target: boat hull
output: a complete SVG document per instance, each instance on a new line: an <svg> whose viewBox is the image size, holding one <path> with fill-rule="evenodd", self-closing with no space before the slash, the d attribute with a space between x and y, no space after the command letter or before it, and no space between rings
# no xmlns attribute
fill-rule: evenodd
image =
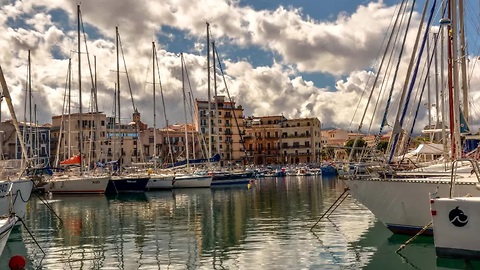
<svg viewBox="0 0 480 270"><path fill-rule="evenodd" d="M412 235L417 233L431 221L429 205L429 195L437 192L437 196L444 197L448 197L450 186L450 179L446 177L445 178L427 179L397 179L387 180L375 178L360 178L344 180L349 189L349 193L356 199L365 206L384 224L394 233ZM457 181L455 188L455 194L459 196L469 194L473 196L480 196L480 192L474 184L478 183L473 177L461 181ZM429 235L433 234L433 229L427 229L424 234Z"/></svg>
<svg viewBox="0 0 480 270"><path fill-rule="evenodd" d="M59 178L55 178L51 179L49 183L45 187L45 191L52 193L61 194L101 194L105 193L108 184L111 176L104 176L100 177L94 176L71 176L73 177Z"/></svg>
<svg viewBox="0 0 480 270"><path fill-rule="evenodd" d="M131 192L144 192L149 181L150 177L130 177L112 177L108 183L105 193L107 194L111 194Z"/></svg>
<svg viewBox="0 0 480 270"><path fill-rule="evenodd" d="M480 260L480 236L477 231L480 225L480 197L464 197L462 198L451 198L432 199L430 205L434 231L434 240L437 257L444 258L475 260Z"/></svg>
<svg viewBox="0 0 480 270"><path fill-rule="evenodd" d="M212 178L211 176L203 175L183 175L181 176L175 176L175 178L173 181L173 188L206 188L210 187L212 182Z"/></svg>
<svg viewBox="0 0 480 270"><path fill-rule="evenodd" d="M147 190L160 189L172 189L173 187L173 181L174 177L172 176L161 176L151 175L146 187Z"/></svg>
<svg viewBox="0 0 480 270"><path fill-rule="evenodd" d="M229 185L233 185L248 184L254 177L254 173L252 172L247 172L243 173L229 173L217 175L213 174L211 184L212 186Z"/></svg>
<svg viewBox="0 0 480 270"><path fill-rule="evenodd" d="M12 215L11 216L5 217L0 220L0 255L2 254L7 242L11 232L15 225L18 220L17 216Z"/></svg>
<svg viewBox="0 0 480 270"><path fill-rule="evenodd" d="M9 208L10 202L10 198L13 202L13 210L19 218L24 218L26 211L26 207L28 202L30 198L33 187L33 181L26 179L19 179L21 180L4 181L0 181L0 216L10 216L11 212ZM8 197L8 191L10 183L12 184L11 190L13 198Z"/></svg>

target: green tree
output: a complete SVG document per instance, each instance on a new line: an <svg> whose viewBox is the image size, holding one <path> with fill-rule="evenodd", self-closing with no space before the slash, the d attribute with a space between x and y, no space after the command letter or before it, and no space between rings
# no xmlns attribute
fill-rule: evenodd
<svg viewBox="0 0 480 270"><path fill-rule="evenodd" d="M380 141L377 145L376 149L383 152L384 154L388 146L388 141Z"/></svg>
<svg viewBox="0 0 480 270"><path fill-rule="evenodd" d="M359 148L366 147L367 145L366 141L362 139L352 139L348 141L347 142L345 145L347 148L347 153L350 155L351 148L354 146L355 140L357 140L355 147L355 148ZM358 149L355 149L354 154L355 155L357 155L359 153Z"/></svg>

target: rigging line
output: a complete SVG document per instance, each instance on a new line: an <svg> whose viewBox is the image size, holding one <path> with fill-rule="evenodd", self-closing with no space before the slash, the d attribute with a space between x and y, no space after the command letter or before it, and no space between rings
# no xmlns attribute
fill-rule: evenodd
<svg viewBox="0 0 480 270"><path fill-rule="evenodd" d="M414 118L413 117L413 122L410 130L410 134L412 134L418 115L421 102L420 101L424 93L424 91L426 87L427 80L425 79L423 84L421 92L419 97L419 101L417 104L417 105ZM430 71L431 65L433 60L434 54L432 54L429 60L429 62L427 68L427 75ZM438 35L437 38L436 38L433 50L435 51L437 45ZM408 136L408 141L407 139L406 145L410 145L409 144L411 141L411 136ZM405 156L406 155L403 155L401 163L402 161L403 163ZM406 150L405 152L402 154L405 154Z"/></svg>
<svg viewBox="0 0 480 270"><path fill-rule="evenodd" d="M412 131L404 135L410 138L413 131L414 126L415 122L415 117L419 114L416 111L416 107L413 105L418 103L420 107L421 98L423 97L423 89L428 81L429 72L430 72L431 63L429 59L431 59L430 55L428 52L428 46L427 49L427 53L426 60L419 78L424 78L424 84L418 83L415 94L414 101L417 101L412 103L412 107L408 114L407 120L402 125L408 126L412 123ZM398 153L401 154L405 154L406 150L405 146L409 144L405 144L405 140L404 138L400 144L401 148L400 146ZM427 39L428 42L428 36Z"/></svg>
<svg viewBox="0 0 480 270"><path fill-rule="evenodd" d="M380 100L384 98L387 92L386 87L391 76L391 71L393 67L392 67L391 63L396 51L394 46L389 52L389 57L381 84L379 89L379 98L377 98L372 116L370 120L370 124L368 130L370 132L372 128L374 121L374 117L376 114ZM392 37L395 33L395 39L393 44L397 44L401 31L401 26L405 16L405 12L408 5L403 5L403 7L399 9L397 17L399 17L401 12L401 20L399 24L400 26L394 33L394 27L392 30ZM387 50L385 50L385 55L387 54ZM380 74L380 70L377 72Z"/></svg>
<svg viewBox="0 0 480 270"><path fill-rule="evenodd" d="M131 83L129 77L124 54L123 47L121 40L120 34L118 34L118 36L120 47L121 52L124 65L126 75L127 79L127 81L129 88L131 100L134 112L137 111L137 108L135 107L132 90Z"/></svg>
<svg viewBox="0 0 480 270"><path fill-rule="evenodd" d="M58 142L59 142L57 147L56 152L54 163L54 166L57 167L59 162L60 149L64 130L64 118L66 107L67 95L68 87L68 83L71 70L71 59L69 59L66 80L65 84L64 97L62 109L62 114L60 124L61 122L60 128Z"/></svg>
<svg viewBox="0 0 480 270"><path fill-rule="evenodd" d="M189 88L190 92L190 100L189 98L190 106L190 113L192 118L192 122L196 119L196 115L194 119L193 104L194 97L193 93L193 89L191 85L191 82L189 78L187 64L186 66L185 58L183 58L183 62L185 71L185 73ZM206 145L205 135L204 137L202 133L200 133L196 136L200 136L202 143L201 145ZM203 147L201 147L202 151L202 155L206 158L210 158L211 157L207 157L206 152L207 151L203 152Z"/></svg>
<svg viewBox="0 0 480 270"><path fill-rule="evenodd" d="M381 71L383 67L386 56L391 44L392 38L394 35L395 30L398 24L398 20L403 6L406 0L402 0L401 4L398 8L398 14L395 18L394 22L392 27L393 16L387 31L388 34L390 27L391 29L391 33L388 38L387 44L385 46L385 51L383 54L377 74L372 85L369 97L368 97L364 112L361 118L360 123L358 127L359 134L362 128L363 123L374 92L380 76ZM353 116L352 119L355 117L356 113L364 94L365 94L367 89L369 80L371 76L370 75L367 81L363 92ZM382 48L388 35L385 35L380 48ZM380 55L380 49L376 58L377 60Z"/></svg>
<svg viewBox="0 0 480 270"><path fill-rule="evenodd" d="M391 85L389 94L386 105L385 110L379 131L377 137L377 138L381 138L380 137L386 124L386 120L390 105L391 105L391 100L393 95L393 91L395 86L396 80L398 76L398 72L401 61L403 54L405 48L406 38L414 9L414 4L416 0L414 0L414 2L411 7L410 14L410 15L407 21L407 25L405 27L404 35L403 40L398 56L394 74Z"/></svg>
<svg viewBox="0 0 480 270"><path fill-rule="evenodd" d="M219 68L221 72L226 92L227 92L228 97L231 104L234 119L239 133L240 139L241 145L242 143L243 150L245 157L245 162L248 162L248 156L241 130L238 121L237 117L235 113L235 109L233 106L233 102L229 92L225 76L221 62L218 53L218 49L217 51L216 47L214 52L216 56L218 63Z"/></svg>
<svg viewBox="0 0 480 270"><path fill-rule="evenodd" d="M425 90L427 82L427 81L426 77L423 81L423 83L422 88L419 95L417 105L413 119L410 131L409 135L410 134L412 134L415 126L418 115L421 102L420 102ZM428 60L426 68L426 75L427 77L429 73L430 75L431 66L435 55L433 52L432 54ZM406 147L411 141L412 136L408 136L407 142L403 144L404 151L401 151L404 153L400 153L403 155L401 162L403 162L405 157ZM435 52L437 47L438 41L439 36L437 35L435 39L432 51ZM423 77L423 72L425 72L425 70L422 71L422 76L420 77Z"/></svg>
<svg viewBox="0 0 480 270"><path fill-rule="evenodd" d="M392 71L393 67L392 62L394 58L396 52L395 48L392 48L388 61L386 71L385 69L384 77L380 86L380 91L377 99L376 102L368 130L368 132L370 132L372 128L374 121L375 120L373 116L375 116L379 105L380 105L380 101L385 99L385 97L388 93L387 85L389 85L390 80L392 76ZM397 30L395 39L394 44L397 44L401 31L399 29ZM379 140L375 140L376 144L374 145L378 145ZM403 20L403 15L402 17L402 22Z"/></svg>
<svg viewBox="0 0 480 270"><path fill-rule="evenodd" d="M192 85L190 81L190 77L188 76L188 72L187 65L185 62L185 58L181 61L183 61L183 65L185 70L185 74L187 78L188 86L190 90L191 94L192 92L190 99L190 108L192 119L193 122L193 111L192 113L193 101L194 97L193 94L193 90ZM205 146L206 148L207 142L203 133L199 132L198 136L200 137L201 141L201 146ZM201 148L203 157L207 158L211 158L207 155L208 150L203 148L205 147L199 147Z"/></svg>
<svg viewBox="0 0 480 270"><path fill-rule="evenodd" d="M409 17L407 21L407 25L405 26L405 30L402 44L398 57L398 59L396 67L395 72L390 91L390 95L387 104L386 109L380 130L381 131L386 123L386 117L388 113L388 109L390 105L391 100L397 77L398 77L398 72L401 61L405 47L406 39L407 39L408 31L410 27L411 20L414 10L415 3L416 1L414 0L410 11ZM404 99L404 92L406 91L402 91L402 96L399 102L399 109ZM416 49L418 41L418 36L420 32L420 29L417 35L417 40L415 43L414 49L411 54L413 54ZM423 22L427 6L427 3L426 3L422 16L421 22ZM395 119L393 124L393 128L397 126L397 119ZM389 142L389 147L391 147L391 142ZM410 71L408 71L407 74L408 75ZM379 137L381 133L381 132L379 132Z"/></svg>
<svg viewBox="0 0 480 270"><path fill-rule="evenodd" d="M91 84L92 84L91 91L91 95L95 96L94 104L95 106L95 112L98 112L98 105L96 99L96 86L94 82L93 73L91 65L90 56L88 49L86 34L84 27L82 14L80 9L79 12L80 22L82 29L82 31L84 39L85 47L87 58L88 65L90 74Z"/></svg>
<svg viewBox="0 0 480 270"><path fill-rule="evenodd" d="M418 70L423 53L428 35L430 26L432 21L436 5L437 0L434 0L432 6L430 15L426 26L424 35L423 39L417 59L413 73L413 76L410 83L402 113L400 120L400 126L402 126L405 118L407 108L409 104L413 88L416 81ZM398 134L394 134L394 142L391 149L390 156L388 161L390 162L393 157L398 139ZM427 0L426 4L427 6L428 0Z"/></svg>
<svg viewBox="0 0 480 270"><path fill-rule="evenodd" d="M164 96L162 83L160 73L160 71L157 51L155 49L155 57L157 68L158 80L159 78L160 93L162 102L164 117L166 129L167 137L167 142L169 150L169 154L172 162L172 167L174 164L174 163L172 147L169 134L169 129L167 116L166 111L165 101Z"/></svg>

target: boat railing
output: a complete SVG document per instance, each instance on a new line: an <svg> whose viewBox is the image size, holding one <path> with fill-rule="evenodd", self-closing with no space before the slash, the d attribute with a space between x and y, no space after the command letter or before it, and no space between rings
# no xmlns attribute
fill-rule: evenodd
<svg viewBox="0 0 480 270"><path fill-rule="evenodd" d="M449 194L449 198L452 198L454 193L454 188L456 181L457 175L457 171L459 164L461 165L464 161L469 162L472 166L472 174L475 174L476 180L477 178L476 188L480 190L480 174L478 164L475 160L467 158L460 158L462 159L457 159L452 162L451 177L450 190Z"/></svg>

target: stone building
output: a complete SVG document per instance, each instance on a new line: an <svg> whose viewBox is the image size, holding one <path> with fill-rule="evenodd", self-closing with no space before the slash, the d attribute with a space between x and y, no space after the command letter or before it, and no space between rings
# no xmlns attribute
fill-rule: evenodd
<svg viewBox="0 0 480 270"><path fill-rule="evenodd" d="M321 142L320 121L316 118L287 119L283 116L269 116L265 117L250 117L245 119L245 142L249 156L254 164L288 164L311 163L320 162Z"/></svg>
<svg viewBox="0 0 480 270"><path fill-rule="evenodd" d="M216 96L212 102L201 100L196 100L195 105L195 128L199 133L206 138L206 146L207 152L210 157L217 153L221 155L220 165L236 164L242 164L246 162L245 148L240 136L244 129L243 112L242 105L236 106L235 101L226 100L226 96ZM210 113L208 110L210 105ZM209 127L211 128L209 133Z"/></svg>

